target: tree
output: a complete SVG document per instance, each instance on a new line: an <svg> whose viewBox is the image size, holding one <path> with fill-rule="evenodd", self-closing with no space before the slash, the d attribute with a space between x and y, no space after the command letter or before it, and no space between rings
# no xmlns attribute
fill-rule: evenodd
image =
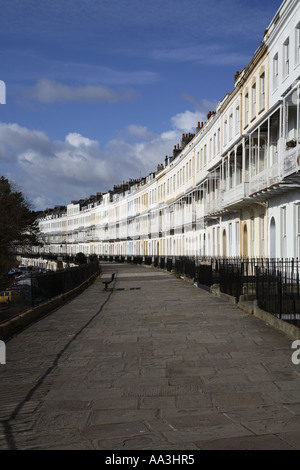
<svg viewBox="0 0 300 470"><path fill-rule="evenodd" d="M87 261L86 257L83 252L78 252L75 257L75 263L78 264L85 264Z"/></svg>
<svg viewBox="0 0 300 470"><path fill-rule="evenodd" d="M16 250L19 246L25 250L34 245L40 245L38 238L39 230L35 212L31 210L31 206L29 202L25 200L21 192L17 191L14 185L8 181L5 177L1 176L0 179L0 277L8 271L14 265Z"/></svg>

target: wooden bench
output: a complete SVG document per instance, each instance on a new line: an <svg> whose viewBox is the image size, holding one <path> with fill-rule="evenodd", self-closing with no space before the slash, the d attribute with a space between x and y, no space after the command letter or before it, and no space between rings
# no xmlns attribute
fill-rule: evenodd
<svg viewBox="0 0 300 470"><path fill-rule="evenodd" d="M105 284L105 290L107 290L107 286L111 283L112 283L115 277L115 273L112 273L111 278L107 280L102 281L103 284Z"/></svg>

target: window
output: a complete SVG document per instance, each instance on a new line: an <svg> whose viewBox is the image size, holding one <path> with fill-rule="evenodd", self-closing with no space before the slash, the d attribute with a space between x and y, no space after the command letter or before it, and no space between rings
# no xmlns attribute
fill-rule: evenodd
<svg viewBox="0 0 300 470"><path fill-rule="evenodd" d="M248 92L245 97L245 124L248 125L249 123L249 97Z"/></svg>
<svg viewBox="0 0 300 470"><path fill-rule="evenodd" d="M300 21L296 27L295 34L295 63L297 66L300 62Z"/></svg>
<svg viewBox="0 0 300 470"><path fill-rule="evenodd" d="M273 90L277 89L278 85L278 54L276 54L273 59Z"/></svg>
<svg viewBox="0 0 300 470"><path fill-rule="evenodd" d="M263 110L265 107L265 73L263 73L260 78L260 110Z"/></svg>
<svg viewBox="0 0 300 470"><path fill-rule="evenodd" d="M285 99L285 138L289 141L297 139L299 124L299 117L297 117L298 113L297 105L298 97L298 90L294 89Z"/></svg>
<svg viewBox="0 0 300 470"><path fill-rule="evenodd" d="M239 105L236 109L235 118L235 122L236 132L234 133L238 134L240 130L240 110Z"/></svg>
<svg viewBox="0 0 300 470"><path fill-rule="evenodd" d="M260 249L261 253L260 253L263 258L265 254L265 248L264 250L265 244L265 237L264 220L264 215L261 215L260 218Z"/></svg>
<svg viewBox="0 0 300 470"><path fill-rule="evenodd" d="M255 254L255 228L254 219L255 218L251 217L250 222L250 226L251 244L251 255L254 256Z"/></svg>
<svg viewBox="0 0 300 470"><path fill-rule="evenodd" d="M233 130L233 114L230 114L229 119L229 142L232 138Z"/></svg>
<svg viewBox="0 0 300 470"><path fill-rule="evenodd" d="M217 230L217 256L220 256L220 228L218 225Z"/></svg>
<svg viewBox="0 0 300 470"><path fill-rule="evenodd" d="M224 123L224 145L228 144L227 143L227 118L226 121Z"/></svg>
<svg viewBox="0 0 300 470"><path fill-rule="evenodd" d="M216 155L216 132L213 137L213 157L217 156Z"/></svg>
<svg viewBox="0 0 300 470"><path fill-rule="evenodd" d="M287 244L286 217L286 206L285 206L281 208L281 226L282 244L282 257L285 258L287 257Z"/></svg>
<svg viewBox="0 0 300 470"><path fill-rule="evenodd" d="M236 232L235 237L236 235L236 253L237 257L239 255L240 243L240 224L238 220L235 225Z"/></svg>
<svg viewBox="0 0 300 470"><path fill-rule="evenodd" d="M255 83L252 87L252 117L253 119L256 115L256 85Z"/></svg>
<svg viewBox="0 0 300 470"><path fill-rule="evenodd" d="M289 38L287 38L283 46L283 78L287 77L289 74Z"/></svg>
<svg viewBox="0 0 300 470"><path fill-rule="evenodd" d="M296 249L296 253L299 260L300 256L300 205L299 203L295 205L296 211L296 229L297 239L296 243L297 243Z"/></svg>

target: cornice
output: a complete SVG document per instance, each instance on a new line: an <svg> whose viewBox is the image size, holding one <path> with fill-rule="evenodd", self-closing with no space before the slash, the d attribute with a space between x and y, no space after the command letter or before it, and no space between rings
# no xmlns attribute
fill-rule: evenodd
<svg viewBox="0 0 300 470"><path fill-rule="evenodd" d="M265 32L265 37L264 39L266 43L268 48L270 48L272 43L277 40L279 35L279 31L284 25L284 24L288 18L292 17L291 13L294 8L299 4L299 0L285 0L281 5Z"/></svg>
<svg viewBox="0 0 300 470"><path fill-rule="evenodd" d="M235 87L232 91L220 106L219 111L221 115L224 112L230 102L236 94L241 93L241 90L246 82L249 78L253 72L253 71L262 59L268 52L268 48L265 42L263 41L248 64L241 72L242 76L239 79Z"/></svg>

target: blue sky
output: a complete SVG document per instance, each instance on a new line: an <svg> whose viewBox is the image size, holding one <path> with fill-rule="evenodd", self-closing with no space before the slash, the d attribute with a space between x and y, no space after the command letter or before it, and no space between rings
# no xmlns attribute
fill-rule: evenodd
<svg viewBox="0 0 300 470"><path fill-rule="evenodd" d="M146 176L163 162L165 155L171 155L183 132L194 132L197 122L206 120L205 116L233 87L233 74L246 66L259 46L264 32L281 4L280 0L127 0L0 0L0 79L6 83L6 104L0 106L0 173L16 184L37 210L64 204L100 192L105 192L124 180Z"/></svg>

